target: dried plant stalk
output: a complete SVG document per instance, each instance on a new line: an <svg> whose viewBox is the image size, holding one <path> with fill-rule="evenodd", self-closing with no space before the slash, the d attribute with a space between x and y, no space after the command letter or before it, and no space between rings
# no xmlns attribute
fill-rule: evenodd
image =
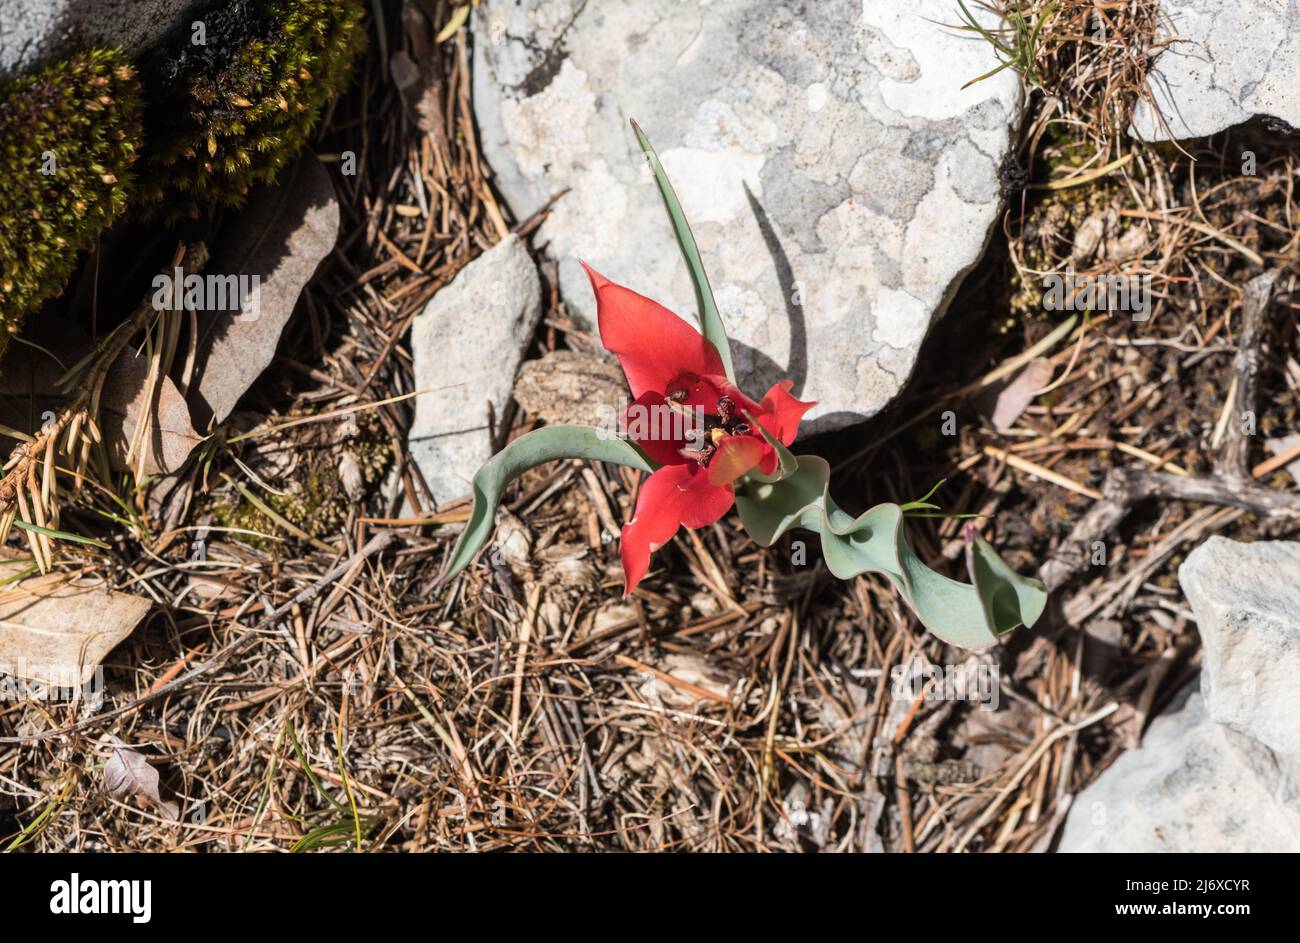
<svg viewBox="0 0 1300 943"><path fill-rule="evenodd" d="M150 446L147 432L153 421L152 413L159 389L178 347L183 311L158 310L147 300L59 381L58 387L66 392L76 387L66 407L33 436L19 436L24 439L10 454L0 483L0 543L6 541L15 523L24 529L35 563L42 573L50 572L54 557L54 538L59 522L60 491L57 458L60 453L68 459L72 483L71 495L76 496L89 473L92 448L103 442L98 422L104 385L111 367L135 334L145 330L149 365L146 400L133 433L127 456L137 481L142 480ZM207 250L201 243L187 249L183 244L178 246L168 273L180 267L184 273L200 271L207 260Z"/></svg>

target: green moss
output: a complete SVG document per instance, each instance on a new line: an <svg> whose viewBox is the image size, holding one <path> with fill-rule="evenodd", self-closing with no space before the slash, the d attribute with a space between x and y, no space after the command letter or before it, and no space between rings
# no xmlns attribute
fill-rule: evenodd
<svg viewBox="0 0 1300 943"><path fill-rule="evenodd" d="M1024 271L1012 274L1011 318L1008 322L1008 329L1023 320L1057 320L1064 315L1043 308L1043 273L1062 274L1072 268L1084 273L1104 263L1094 252L1078 260L1072 259L1072 251L1081 226L1096 214L1106 215L1122 207L1126 193L1115 180L1105 179L1081 186L1041 192L1030 205L1024 220L1022 236L1019 242L1020 263ZM1136 223L1122 221L1116 214L1117 225L1105 238L1110 243L1119 243ZM1076 165L1071 164L1052 179L1064 177L1077 170Z"/></svg>
<svg viewBox="0 0 1300 943"><path fill-rule="evenodd" d="M143 196L156 204L154 212L172 219L197 216L205 204L238 205L255 184L272 182L280 170L301 150L327 102L347 84L355 58L365 45L361 0L241 0L198 17L206 24L207 46L192 46L189 30L167 42L150 63L151 87L157 85L148 118L149 150L141 172Z"/></svg>
<svg viewBox="0 0 1300 943"><path fill-rule="evenodd" d="M141 98L134 69L118 50L90 50L0 87L0 353L28 314L61 291L76 262L77 252L92 247L98 234L125 209L134 181L129 171L141 142Z"/></svg>
<svg viewBox="0 0 1300 943"><path fill-rule="evenodd" d="M311 458L297 469L289 481L276 482L283 494L258 491L258 498L279 515L312 537L328 540L337 535L346 523L352 503L338 474L338 448L313 448ZM391 460L391 448L376 429L368 426L360 437L349 442L345 449L356 459L364 488L370 490L381 480ZM217 503L211 510L218 525L269 535L287 537L282 527L252 503L235 494L229 503ZM238 540L264 550L273 542L248 534L239 534Z"/></svg>

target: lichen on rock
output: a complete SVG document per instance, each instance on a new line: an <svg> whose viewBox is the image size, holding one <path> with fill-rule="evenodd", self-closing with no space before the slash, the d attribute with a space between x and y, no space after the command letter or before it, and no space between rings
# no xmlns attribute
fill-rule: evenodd
<svg viewBox="0 0 1300 943"><path fill-rule="evenodd" d="M474 104L482 150L503 198L522 219L567 187L539 227L536 241L557 265L559 292L571 317L584 329L595 325L595 306L579 257L686 317L695 308L693 287L663 220L659 192L638 156L627 119L634 116L654 142L705 259L741 386L761 390L788 376L801 399L819 402L801 427L805 434L839 429L878 413L902 388L916 364L922 340L980 255L1001 212L999 168L1013 147L1022 101L1021 79L1009 68L963 90L962 82L998 66L994 48L939 25L954 20L952 0L865 4L855 0L695 0L647 5L626 0L522 0L483 5L474 16Z"/></svg>

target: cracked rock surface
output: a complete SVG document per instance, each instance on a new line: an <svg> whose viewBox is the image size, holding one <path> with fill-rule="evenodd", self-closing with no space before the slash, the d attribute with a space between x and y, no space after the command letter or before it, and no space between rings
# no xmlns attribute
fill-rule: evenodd
<svg viewBox="0 0 1300 943"><path fill-rule="evenodd" d="M1157 57L1147 82L1158 108L1154 109L1143 100L1134 111L1132 131L1146 140L1189 139L1215 134L1258 115L1269 115L1300 128L1300 5L1291 0L1253 0L1247 3L1228 0L1163 0L1162 7L1167 21L1159 40L1174 40Z"/></svg>
<svg viewBox="0 0 1300 943"><path fill-rule="evenodd" d="M0 76L15 74L90 45L120 46L131 54L140 52L178 23L186 12L206 5L197 0L0 0Z"/></svg>
<svg viewBox="0 0 1300 943"><path fill-rule="evenodd" d="M1215 535L1193 551L1179 569L1179 581L1193 609L1203 644L1203 669L1198 689L1195 681L1181 692L1173 705L1151 723L1138 749L1127 751L1073 801L1059 847L1059 851L1176 852L1300 851L1300 636L1300 542L1238 543Z"/></svg>
<svg viewBox="0 0 1300 943"><path fill-rule="evenodd" d="M732 345L740 384L756 396L782 376L794 379L796 395L820 402L802 428L805 433L843 427L879 412L902 387L912 371L921 342L981 253L1000 210L998 170L1009 149L1020 102L1019 80L1009 69L962 91L962 83L996 65L989 47L939 26L954 19L948 0L864 4L857 0L721 0L650 4L619 0L525 0L486 6L475 14L474 100L485 154L516 217L528 216L560 189L570 187L536 237L558 263L562 295L578 321L594 324L595 304L578 259L689 318L695 313L691 285L654 184L627 123L634 116L656 146L695 232Z"/></svg>

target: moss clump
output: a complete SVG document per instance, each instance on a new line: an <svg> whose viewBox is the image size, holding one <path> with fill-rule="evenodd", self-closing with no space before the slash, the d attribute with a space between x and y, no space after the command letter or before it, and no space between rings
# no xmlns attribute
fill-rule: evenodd
<svg viewBox="0 0 1300 943"><path fill-rule="evenodd" d="M1025 215L1019 245L1021 269L1012 276L1011 317L1003 328L1011 331L1019 321L1041 319L1053 320L1066 316L1060 312L1050 312L1044 309L1045 273L1063 275L1072 269L1078 274L1117 275L1148 247L1141 223L1123 219L1120 211L1125 205L1127 191L1115 180L1101 180L1089 185L1050 191L1035 199Z"/></svg>
<svg viewBox="0 0 1300 943"><path fill-rule="evenodd" d="M308 447L308 458L284 478L276 477L276 493L259 492L259 499L280 516L314 538L329 539L337 535L347 521L350 508L356 503L349 495L340 473L340 455L349 455L360 478L360 486L368 492L381 481L392 459L391 449L375 424L365 423L359 434L345 443L323 446ZM260 534L287 536L279 525L251 502L235 494L229 503L217 503L211 511L219 525ZM271 542L246 532L238 535L239 541L266 550Z"/></svg>
<svg viewBox="0 0 1300 943"><path fill-rule="evenodd" d="M124 210L131 195L133 179L129 171L141 142L141 95L134 70L120 51L91 49L0 87L0 353L27 315L61 291L74 266L78 251L92 247L98 234Z"/></svg>
<svg viewBox="0 0 1300 943"><path fill-rule="evenodd" d="M238 0L201 16L208 44L192 46L190 26L161 49L149 66L158 92L148 114L150 148L142 174L142 196L158 205L155 211L170 218L197 217L205 204L238 205L254 184L267 183L300 151L326 103L347 84L355 57L365 46L361 0Z"/></svg>

